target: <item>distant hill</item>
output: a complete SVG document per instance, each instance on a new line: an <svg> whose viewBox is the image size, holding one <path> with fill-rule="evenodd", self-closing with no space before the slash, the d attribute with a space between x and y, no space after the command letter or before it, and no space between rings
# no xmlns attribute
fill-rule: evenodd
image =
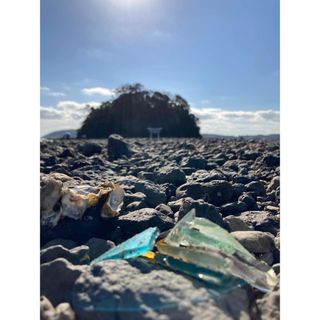
<svg viewBox="0 0 320 320"><path fill-rule="evenodd" d="M86 135L89 138L106 138L111 134L116 133L126 137L149 137L148 127L155 128L162 128L161 133L161 137L190 137L201 138L198 120L190 111L190 107L187 101L178 95L173 95L157 91L145 90L142 85L137 84L123 86L117 89L118 96L112 101L103 102L99 108L92 108L90 113L85 120L78 132L78 136Z"/></svg>
<svg viewBox="0 0 320 320"><path fill-rule="evenodd" d="M223 135L209 134L202 134L203 138L208 139L234 139L239 138L247 140L253 140L272 141L280 141L280 134L261 135L252 135L234 136Z"/></svg>
<svg viewBox="0 0 320 320"><path fill-rule="evenodd" d="M76 138L77 136L77 130L73 129L69 129L71 130L65 130L55 131L44 136L41 138L50 139L61 139L65 134L69 133L71 138Z"/></svg>

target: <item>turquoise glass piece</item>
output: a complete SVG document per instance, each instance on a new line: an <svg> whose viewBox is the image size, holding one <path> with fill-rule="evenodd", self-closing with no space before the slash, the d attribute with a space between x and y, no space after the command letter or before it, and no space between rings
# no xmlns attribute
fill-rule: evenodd
<svg viewBox="0 0 320 320"><path fill-rule="evenodd" d="M91 262L91 264L94 264L104 260L113 259L127 259L137 257L153 249L156 240L159 235L160 231L157 227L152 227L154 228L149 228L138 234L117 246L109 250L98 257Z"/></svg>
<svg viewBox="0 0 320 320"><path fill-rule="evenodd" d="M224 273L211 270L192 263L187 263L183 261L160 253L156 253L154 259L158 263L163 266L178 272L183 273L207 284L214 290L214 293L219 294L227 293L227 292L247 283L242 280L231 275L228 275Z"/></svg>
<svg viewBox="0 0 320 320"><path fill-rule="evenodd" d="M263 262L259 261L253 256L233 237L224 229L207 219L195 217L195 211L191 210L170 232L164 240L157 243L157 247L161 253L177 258L189 263L193 263L210 270L232 275L240 278L263 291L267 291L273 288L277 281L277 278L273 270Z"/></svg>

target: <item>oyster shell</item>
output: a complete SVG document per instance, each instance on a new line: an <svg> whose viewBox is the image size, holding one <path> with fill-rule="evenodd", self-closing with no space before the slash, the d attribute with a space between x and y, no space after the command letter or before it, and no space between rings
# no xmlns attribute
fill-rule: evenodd
<svg viewBox="0 0 320 320"><path fill-rule="evenodd" d="M64 217L68 217L77 220L82 218L87 208L97 205L99 201L104 201L101 211L101 216L107 218L118 216L123 203L124 191L120 186L113 183L107 182L101 185L101 187L95 187L87 185L76 185L77 182L70 177L62 174L53 173L48 176L41 176L41 224L52 227L56 226L60 219Z"/></svg>

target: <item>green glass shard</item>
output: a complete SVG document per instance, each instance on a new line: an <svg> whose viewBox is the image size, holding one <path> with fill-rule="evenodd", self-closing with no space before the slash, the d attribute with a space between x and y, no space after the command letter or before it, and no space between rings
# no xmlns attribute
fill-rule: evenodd
<svg viewBox="0 0 320 320"><path fill-rule="evenodd" d="M195 217L195 211L191 210L170 232L165 239L165 243L160 241L157 245L160 252L174 257L178 257L186 262L195 263L211 270L216 270L224 273L228 273L245 280L255 286L264 291L271 289L275 284L277 280L276 275L270 267L256 259L234 238L224 229L207 219Z"/></svg>
<svg viewBox="0 0 320 320"><path fill-rule="evenodd" d="M192 263L187 263L183 261L160 253L155 253L154 260L163 266L173 270L183 273L196 279L205 282L210 285L210 288L214 290L214 293L219 294L226 293L235 288L245 284L244 281L230 275L215 271L204 268Z"/></svg>
<svg viewBox="0 0 320 320"><path fill-rule="evenodd" d="M160 253L179 259L185 262L195 264L203 268L229 275L242 279L249 283L253 286L264 292L271 290L276 285L277 279L272 269L267 272L258 269L250 265L244 263L235 257L227 254L220 250L213 248L195 246L183 247L170 246L163 241L159 241L156 245Z"/></svg>
<svg viewBox="0 0 320 320"><path fill-rule="evenodd" d="M104 253L92 261L91 264L94 264L101 261L111 259L127 259L139 256L153 249L156 240L160 232L160 230L156 227L152 228L149 228L138 234L134 236L126 241Z"/></svg>

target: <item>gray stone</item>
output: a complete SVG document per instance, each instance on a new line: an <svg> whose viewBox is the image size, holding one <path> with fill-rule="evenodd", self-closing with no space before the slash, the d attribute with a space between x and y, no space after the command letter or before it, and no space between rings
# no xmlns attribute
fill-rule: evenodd
<svg viewBox="0 0 320 320"><path fill-rule="evenodd" d="M242 212L246 211L248 208L245 202L232 202L234 203L229 203L222 206L221 207L220 209L221 213L223 216L234 215L240 214Z"/></svg>
<svg viewBox="0 0 320 320"><path fill-rule="evenodd" d="M276 287L270 292L264 295L262 299L257 300L257 304L261 314L261 320L280 320L280 283L278 283Z"/></svg>
<svg viewBox="0 0 320 320"><path fill-rule="evenodd" d="M245 223L239 218L231 215L229 216L228 216L223 219L224 221L227 225L230 232L239 231L251 231L252 229Z"/></svg>
<svg viewBox="0 0 320 320"><path fill-rule="evenodd" d="M176 186L180 186L186 182L186 176L184 172L180 169L176 167L163 167L162 169L161 167L157 173L157 182L162 184L165 183L171 183Z"/></svg>
<svg viewBox="0 0 320 320"><path fill-rule="evenodd" d="M161 212L151 208L145 208L143 209L137 210L121 216L118 219L117 223L121 230L123 236L128 238L136 234L141 232L150 227L158 227L162 231L168 230L174 226L173 220L165 214Z"/></svg>
<svg viewBox="0 0 320 320"><path fill-rule="evenodd" d="M69 303L61 303L55 308L53 307L51 303L45 296L41 296L40 299L40 320L75 320L75 314L71 307Z"/></svg>
<svg viewBox="0 0 320 320"><path fill-rule="evenodd" d="M200 199L204 196L204 192L202 186L202 184L198 183L188 183L181 185L176 191L176 196L177 198L181 198L190 197L194 199Z"/></svg>
<svg viewBox="0 0 320 320"><path fill-rule="evenodd" d="M267 192L269 193L277 189L280 185L280 178L279 176L275 176L271 181L268 186L267 188Z"/></svg>
<svg viewBox="0 0 320 320"><path fill-rule="evenodd" d="M248 225L258 231L269 232L273 234L274 235L276 235L279 230L280 224L280 217L276 216L271 213L267 211L246 211L241 213L238 217Z"/></svg>
<svg viewBox="0 0 320 320"><path fill-rule="evenodd" d="M81 275L77 280L74 287L74 296L73 305L78 320L89 320L93 319L106 320L133 320L144 319L153 320L157 319L165 320L174 319L183 320L200 319L209 320L216 319L220 320L243 319L251 319L250 306L252 299L251 292L244 287L236 289L217 299L203 284L177 273L162 268L156 265L146 262L141 259L133 260L108 260L91 267L91 269Z"/></svg>
<svg viewBox="0 0 320 320"><path fill-rule="evenodd" d="M58 259L42 264L40 270L40 282L41 286L40 290L42 295L44 295L55 305L63 302L67 302L72 303L73 293L73 286L76 280L80 275L84 271L89 267L85 265L79 266L81 265L75 266L70 263L70 262L63 258L58 258Z"/></svg>
<svg viewBox="0 0 320 320"><path fill-rule="evenodd" d="M171 208L167 205L162 203L163 204L159 204L155 209L164 214L171 217L172 215L173 217L173 212Z"/></svg>
<svg viewBox="0 0 320 320"><path fill-rule="evenodd" d="M139 181L141 182L136 182L135 187L135 191L144 193L146 196L146 200L145 198L146 203L152 207L156 207L158 204L166 202L166 195L165 193L160 186L155 184L151 182L143 181Z"/></svg>
<svg viewBox="0 0 320 320"><path fill-rule="evenodd" d="M102 148L99 144L92 142L88 142L84 144L79 146L79 151L84 155L88 157L89 157L95 154L99 154L102 152Z"/></svg>
<svg viewBox="0 0 320 320"><path fill-rule="evenodd" d="M194 157L185 158L182 160L181 165L182 166L186 167L190 167L200 169L204 169L206 168L207 160L200 156L192 156Z"/></svg>
<svg viewBox="0 0 320 320"><path fill-rule="evenodd" d="M69 249L65 248L61 245L56 245L47 248L40 251L40 259L41 263L45 263L49 262L58 258L63 258L67 260L71 263L77 265L86 264L90 262L89 253L89 247L84 245L76 247L72 249Z"/></svg>
<svg viewBox="0 0 320 320"><path fill-rule="evenodd" d="M57 238L45 243L46 244L41 247L41 249L45 249L52 246L61 245L65 248L70 249L76 247L77 243L74 241L66 239Z"/></svg>
<svg viewBox="0 0 320 320"><path fill-rule="evenodd" d="M221 205L228 203L231 199L233 195L233 188L231 184L229 182L221 180L222 181L216 180L218 181L212 181L208 183L203 184L203 188L205 195L205 200L210 203L218 206Z"/></svg>
<svg viewBox="0 0 320 320"><path fill-rule="evenodd" d="M263 183L259 181L253 181L247 184L246 185L247 191L251 191L256 196L261 196L265 195L266 192L265 187Z"/></svg>
<svg viewBox="0 0 320 320"><path fill-rule="evenodd" d="M197 217L201 217L206 218L219 225L222 227L225 227L225 224L219 211L214 205L208 203L201 199L199 200L194 200L190 198L186 198L182 199L181 205L178 212L178 220L181 220L191 209L195 209Z"/></svg>
<svg viewBox="0 0 320 320"><path fill-rule="evenodd" d="M124 156L129 157L132 155L132 151L129 145L123 138L123 137L117 134L113 134L108 137L108 145L107 147L109 160L113 161L114 160L124 157Z"/></svg>
<svg viewBox="0 0 320 320"><path fill-rule="evenodd" d="M85 245L89 247L89 252L90 260L92 260L114 247L115 247L115 244L111 241L98 238L92 238L88 240Z"/></svg>
<svg viewBox="0 0 320 320"><path fill-rule="evenodd" d="M257 231L236 231L231 233L233 237L235 237L246 249L252 253L267 253L272 251L275 249L274 240L274 236L265 232Z"/></svg>

